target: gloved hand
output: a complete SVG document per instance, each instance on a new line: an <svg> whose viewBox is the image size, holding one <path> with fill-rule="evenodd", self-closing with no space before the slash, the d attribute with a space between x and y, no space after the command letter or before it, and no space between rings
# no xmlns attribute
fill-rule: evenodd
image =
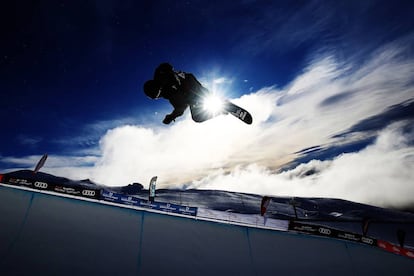
<svg viewBox="0 0 414 276"><path fill-rule="evenodd" d="M164 124L169 124L175 119L171 114L167 114L169 115L166 115L163 121Z"/></svg>

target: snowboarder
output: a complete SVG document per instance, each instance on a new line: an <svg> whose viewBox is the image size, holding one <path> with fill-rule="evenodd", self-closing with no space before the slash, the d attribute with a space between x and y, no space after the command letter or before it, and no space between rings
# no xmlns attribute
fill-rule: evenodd
<svg viewBox="0 0 414 276"><path fill-rule="evenodd" d="M170 101L174 109L171 113L166 115L163 121L164 124L169 124L184 113L188 106L190 107L192 119L196 122L203 122L218 115L204 111L203 101L210 93L195 77L193 74L180 71L176 72L171 64L167 63L161 63L155 70L153 79L146 81L143 88L146 95L152 99L164 98ZM224 114L228 112L249 124L251 124L252 120L251 115L245 110L225 100L222 110L218 114Z"/></svg>

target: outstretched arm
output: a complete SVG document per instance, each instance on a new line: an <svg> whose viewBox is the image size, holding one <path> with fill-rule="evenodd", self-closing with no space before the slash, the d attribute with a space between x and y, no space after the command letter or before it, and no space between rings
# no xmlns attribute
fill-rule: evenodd
<svg viewBox="0 0 414 276"><path fill-rule="evenodd" d="M164 124L169 124L178 117L182 115L183 114L185 109L184 110L180 109L174 109L173 112L165 116L164 120L163 121Z"/></svg>

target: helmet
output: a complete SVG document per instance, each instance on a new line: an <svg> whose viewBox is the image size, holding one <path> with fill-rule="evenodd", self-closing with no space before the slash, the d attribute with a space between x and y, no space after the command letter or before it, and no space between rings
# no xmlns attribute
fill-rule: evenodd
<svg viewBox="0 0 414 276"><path fill-rule="evenodd" d="M159 82L161 86L161 87L165 88L166 87L179 86L180 84L178 77L175 72L172 65L168 63L161 63L155 70L153 79Z"/></svg>
<svg viewBox="0 0 414 276"><path fill-rule="evenodd" d="M161 92L161 87L159 82L154 80L149 80L144 83L144 88L143 86L144 92L148 97L152 99L156 99L160 96Z"/></svg>
<svg viewBox="0 0 414 276"><path fill-rule="evenodd" d="M159 74L162 73L160 74L167 73L175 71L174 70L172 65L166 62L163 62L165 63L161 63L157 68L156 67L155 74Z"/></svg>

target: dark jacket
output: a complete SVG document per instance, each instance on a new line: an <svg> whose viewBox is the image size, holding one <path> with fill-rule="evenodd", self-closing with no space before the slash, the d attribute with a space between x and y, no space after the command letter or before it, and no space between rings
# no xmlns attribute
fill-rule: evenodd
<svg viewBox="0 0 414 276"><path fill-rule="evenodd" d="M156 70L154 75L154 79L159 81L162 87L162 91L161 96L169 101L174 108L171 114L168 114L164 120L164 123L169 123L177 117L181 116L189 105L190 107L199 105L203 96L209 91L202 86L200 82L196 79L194 75L190 73L169 71L169 72L162 71Z"/></svg>

